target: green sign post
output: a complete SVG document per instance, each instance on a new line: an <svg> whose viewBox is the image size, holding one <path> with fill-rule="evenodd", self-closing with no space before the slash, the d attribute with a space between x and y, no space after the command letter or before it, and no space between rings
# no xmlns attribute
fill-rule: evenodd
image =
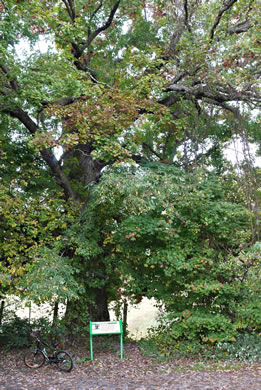
<svg viewBox="0 0 261 390"><path fill-rule="evenodd" d="M91 360L93 360L93 342L92 337L98 335L120 334L121 359L123 359L123 333L122 322L120 321L94 322L90 321L90 346Z"/></svg>

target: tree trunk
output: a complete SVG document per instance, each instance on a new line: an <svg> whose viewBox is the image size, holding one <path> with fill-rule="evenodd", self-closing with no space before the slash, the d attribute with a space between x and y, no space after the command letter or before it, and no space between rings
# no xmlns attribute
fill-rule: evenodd
<svg viewBox="0 0 261 390"><path fill-rule="evenodd" d="M107 297L106 286L100 288L94 289L86 289L86 293L80 297L77 301L70 301L67 303L65 316L64 317L66 324L68 324L68 328L74 330L79 327L83 329L89 329L89 321L108 321L110 320Z"/></svg>
<svg viewBox="0 0 261 390"><path fill-rule="evenodd" d="M128 305L127 300L124 301L123 310L123 337L125 338L127 335L127 319Z"/></svg>
<svg viewBox="0 0 261 390"><path fill-rule="evenodd" d="M53 327L57 324L58 318L59 305L58 301L55 301L54 305L53 314L53 318L52 325Z"/></svg>
<svg viewBox="0 0 261 390"><path fill-rule="evenodd" d="M0 326L2 323L3 318L3 314L5 303L5 302L6 301L2 300L0 306Z"/></svg>
<svg viewBox="0 0 261 390"><path fill-rule="evenodd" d="M85 207L88 207L88 195L84 189L92 182L98 182L103 167L107 165L107 163L98 159L94 160L91 155L92 149L91 143L77 145L70 153L66 151L62 158L64 168L69 170L68 176L69 180L77 182L80 184L78 188L75 185L74 189L77 193L76 198L81 199L86 202ZM84 281L86 293L82 295L79 301L68 302L66 311L65 320L75 324L80 324L84 326L90 321L108 321L109 319L106 285L99 288L90 288L88 284L88 280ZM102 275L102 271L104 272L104 263L98 259L94 259L93 262L96 267L100 267L100 274ZM101 277L101 284L104 283L104 276ZM79 282L83 285L83 279ZM74 163L77 159L78 164ZM86 260L82 259L83 263Z"/></svg>
<svg viewBox="0 0 261 390"><path fill-rule="evenodd" d="M94 304L89 304L88 309L90 316L91 320L94 321L109 321L110 319L108 307L108 303L106 287L105 285L104 287L95 289L93 292L94 296Z"/></svg>

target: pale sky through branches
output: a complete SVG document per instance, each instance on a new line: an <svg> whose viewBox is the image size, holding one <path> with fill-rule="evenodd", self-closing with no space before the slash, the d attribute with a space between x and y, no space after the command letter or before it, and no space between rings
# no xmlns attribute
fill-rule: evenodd
<svg viewBox="0 0 261 390"><path fill-rule="evenodd" d="M26 40L21 41L20 44L15 47L17 54L21 60L25 57L29 56L33 52L39 52L43 54L49 51L49 50L54 51L56 50L53 41L49 38L44 37L46 36L40 36L38 41L33 48L31 48L29 42ZM234 164L241 163L244 159L244 154L242 142L238 137L229 142L224 150L224 154L226 158ZM254 167L255 166L261 167L261 156L257 156L258 147L252 143L249 148L250 148L251 158L253 158ZM61 147L57 148L56 149L55 153L58 159L62 153Z"/></svg>

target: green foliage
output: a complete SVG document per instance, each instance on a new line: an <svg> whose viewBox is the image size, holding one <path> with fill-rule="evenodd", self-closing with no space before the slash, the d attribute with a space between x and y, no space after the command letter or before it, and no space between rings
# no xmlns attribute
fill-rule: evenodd
<svg viewBox="0 0 261 390"><path fill-rule="evenodd" d="M53 342L59 342L63 349L63 345L69 338L68 330L64 323L63 319L58 319L55 324L52 324L48 318L46 317L41 317L38 319L34 319L36 320L31 321L30 325L32 330L32 332L36 332L39 333L40 337L49 344ZM35 343L35 338L31 337L31 344Z"/></svg>
<svg viewBox="0 0 261 390"><path fill-rule="evenodd" d="M156 342L155 343L155 339L149 338L147 339L141 339L139 342L139 346L142 353L145 357L156 358L154 359L164 358L164 356L161 351L160 352Z"/></svg>
<svg viewBox="0 0 261 390"><path fill-rule="evenodd" d="M80 364L85 363L87 361L91 360L90 355L87 355L78 360L76 362Z"/></svg>
<svg viewBox="0 0 261 390"><path fill-rule="evenodd" d="M19 348L27 347L31 345L30 337L31 327L27 319L22 319L12 313L9 317L5 319L5 321L0 327L0 345L5 347L6 349Z"/></svg>
<svg viewBox="0 0 261 390"><path fill-rule="evenodd" d="M234 341L226 342L220 342L216 344L206 344L197 339L183 340L172 342L169 340L165 330L163 328L154 333L150 334L148 338L140 340L139 343L140 348L144 356L148 356L157 360L172 360L176 358L196 358L205 361L224 361L235 360L251 362L260 362L261 358L261 345L260 334L245 332L239 335Z"/></svg>
<svg viewBox="0 0 261 390"><path fill-rule="evenodd" d="M231 343L218 343L216 347L216 354L230 358L235 358L241 361L248 361L250 362L261 361L261 337L259 333L259 335L248 333L243 333L237 338L235 342Z"/></svg>
<svg viewBox="0 0 261 390"><path fill-rule="evenodd" d="M216 313L211 313L210 309L208 308L204 310L194 310L190 311L188 310L181 313L175 312L169 314L163 331L165 335L165 343L175 343L175 340L185 339L190 340L200 339L206 342L211 342L228 340L233 340L235 336L235 331L230 319L224 315Z"/></svg>
<svg viewBox="0 0 261 390"><path fill-rule="evenodd" d="M54 327L47 318L43 317L30 321L30 323L28 319L22 319L16 315L13 311L7 311L4 316L4 320L0 327L0 346L8 350L13 349L28 347L32 346L35 342L35 340L31 335L31 333L36 331L40 334L42 339L48 343L50 343L55 340L58 340L61 344L65 342L68 336L67 328L65 326L62 320L58 320Z"/></svg>
<svg viewBox="0 0 261 390"><path fill-rule="evenodd" d="M151 334L145 339L140 340L139 344L141 351L144 355L154 359L163 361L168 360L172 360L176 358L186 358L200 357L206 360L213 358L214 354L214 350L213 346L202 344L196 339L194 340L187 340L177 341L174 343L169 342L161 344L161 342L164 338L163 333L157 331L157 334ZM219 358L222 359L222 357Z"/></svg>
<svg viewBox="0 0 261 390"><path fill-rule="evenodd" d="M61 256L54 249L52 250L45 247L39 249L32 263L26 265L26 274L20 286L24 289L24 295L30 300L38 304L43 303L47 301L50 302L55 299L56 300L65 302L68 300L72 300L78 298L78 294L81 290L81 286L78 284L73 275L77 270L73 269L68 258Z"/></svg>
<svg viewBox="0 0 261 390"><path fill-rule="evenodd" d="M261 329L258 311L260 288L258 283L260 260L259 243L249 248L249 214L242 204L229 202L222 178L217 178L211 173L201 170L189 174L177 168L160 164L145 168L119 168L104 175L99 185L95 187L90 205L95 210L96 226L103 235L103 249L106 254L107 271L114 271L121 276L125 294L136 297L143 296L154 297L162 304L167 314L167 320L164 324L164 344L185 339L189 340L198 339L206 343L233 340L239 330L250 326L255 330Z"/></svg>
<svg viewBox="0 0 261 390"><path fill-rule="evenodd" d="M4 186L0 186L0 212L1 216L0 239L0 246L1 260L0 271L4 278L4 283L10 287L10 293L22 288L27 282L22 278L27 274L27 281L32 282L32 273L37 280L33 285L38 284L39 290L43 294L44 287L40 289L40 278L44 284L44 276L51 274L60 280L67 283L66 274L68 277L68 292L72 287L72 282L70 282L70 276L72 272L69 268L68 262L65 258L63 265L62 256L59 257L59 243L63 233L67 227L73 220L73 216L74 210L66 205L63 200L56 197L52 199L48 199L48 194L45 196L36 194L34 199L28 199L26 204L23 192L18 189L18 184L15 179L8 187ZM36 260L40 255L39 251L45 251L39 268L39 262L36 266ZM45 297L51 298L54 294L57 284L49 294L46 289ZM56 262L50 260L54 257L55 249L49 251L49 248L56 248ZM65 290L61 295L66 296ZM45 287L47 287L47 280L45 280ZM13 189L9 187L13 185Z"/></svg>
<svg viewBox="0 0 261 390"><path fill-rule="evenodd" d="M107 299L123 301L127 295L137 300L145 295L157 298L180 324L175 338L196 336L198 326L202 339L228 340L236 329L245 328L249 317L252 329L260 328L257 300L261 293L257 285L259 260L250 247L258 237L258 197L244 184L238 185L239 176L228 173L223 151L225 143L238 133L247 140L246 132L258 143L259 137L249 109L260 102L258 72L258 2L254 0L250 5L241 0L222 6L217 0L189 2L186 7L180 1L140 0L69 1L43 0L0 2L0 108L1 113L0 160L0 269L1 293L29 294L34 301L60 299L78 303L78 311L72 314L71 320L90 318L89 304L98 309ZM159 164L138 170L128 165L147 160L176 166ZM120 161L124 163L116 175L105 168ZM192 312L192 320L185 321L182 312ZM250 210L254 207L250 228L246 202ZM249 173L247 178L252 190L256 184ZM96 186L103 173L105 178Z"/></svg>

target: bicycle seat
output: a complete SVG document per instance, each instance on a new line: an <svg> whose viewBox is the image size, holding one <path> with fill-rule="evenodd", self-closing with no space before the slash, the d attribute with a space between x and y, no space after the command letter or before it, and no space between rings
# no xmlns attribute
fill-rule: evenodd
<svg viewBox="0 0 261 390"><path fill-rule="evenodd" d="M59 342L55 343L52 343L53 347L55 348L59 346L60 347L61 346Z"/></svg>

